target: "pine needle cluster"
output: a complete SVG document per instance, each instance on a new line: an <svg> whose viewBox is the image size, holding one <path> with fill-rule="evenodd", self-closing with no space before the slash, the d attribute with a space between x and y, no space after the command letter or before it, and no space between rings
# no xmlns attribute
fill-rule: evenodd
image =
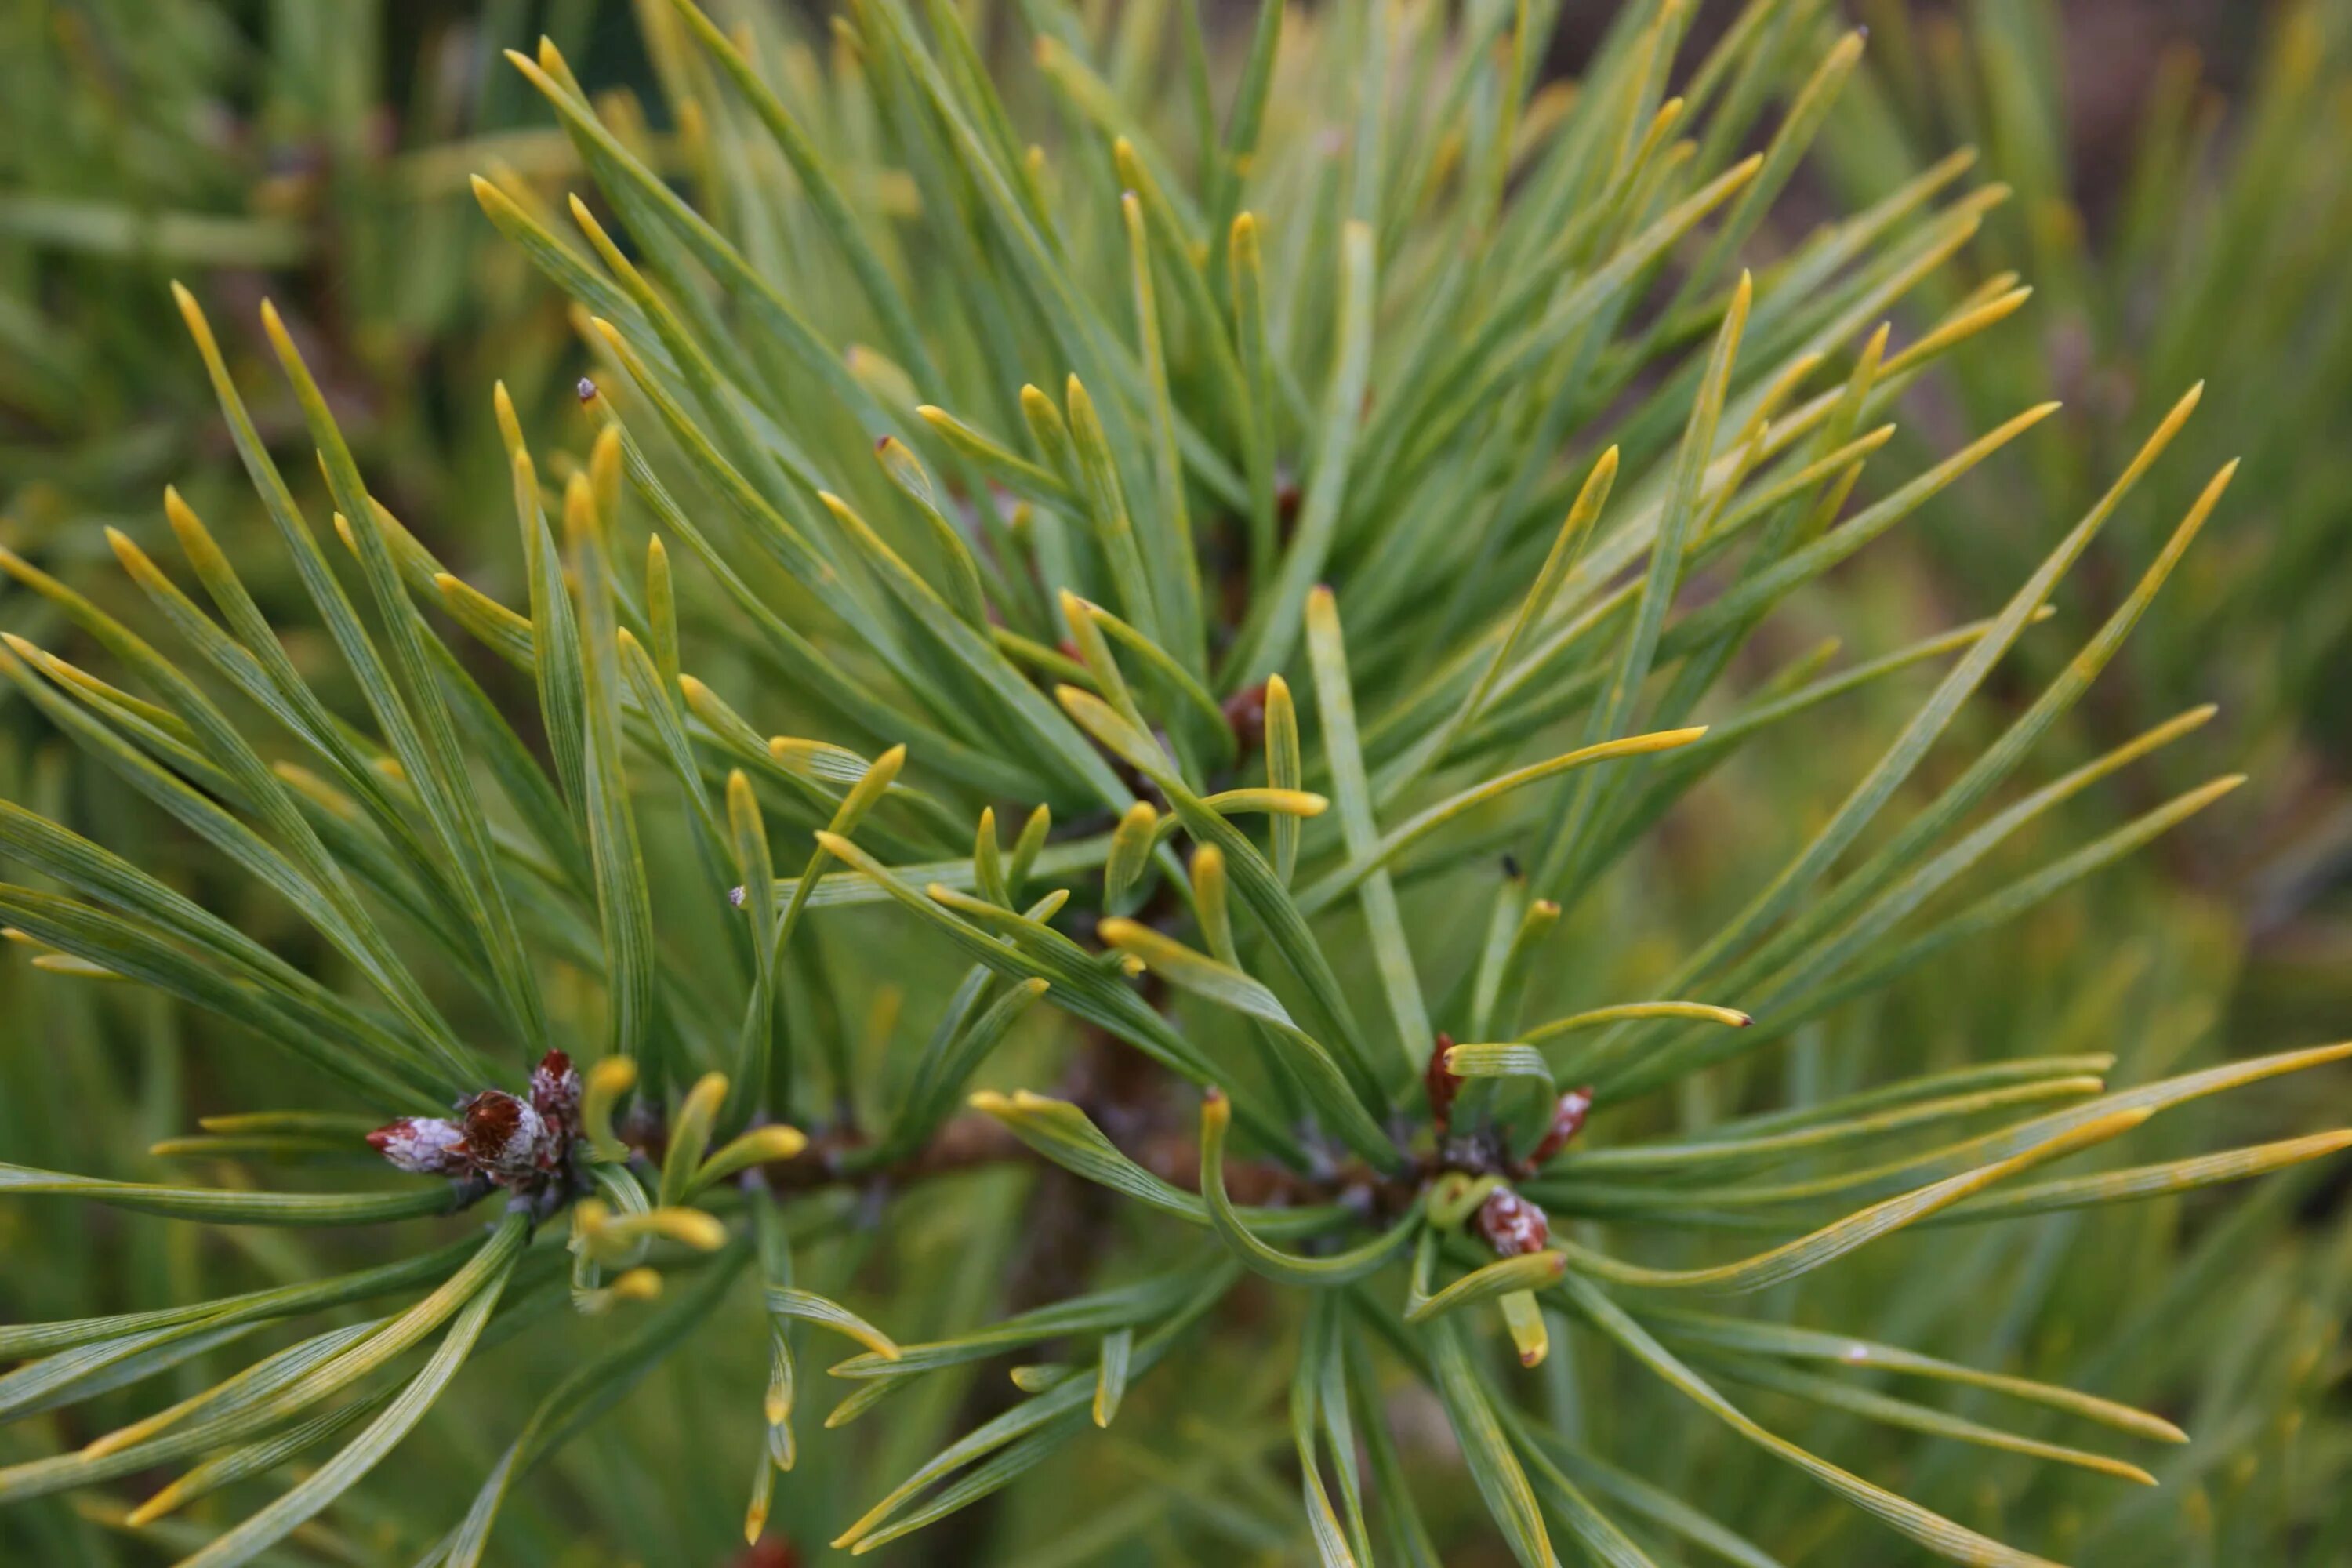
<svg viewBox="0 0 2352 1568"><path fill-rule="evenodd" d="M2052 765L2082 703L2221 510L2237 463L2177 471L2202 385L2168 387L2071 512L2001 519L2035 553L1961 619L1858 658L1788 638L1886 534L2050 432L2051 402L1999 406L1947 444L1895 439L1906 392L2018 323L2032 292L2011 272L1945 288L2007 191L1952 152L1810 234L1774 220L1865 54L1820 3L1755 0L1703 48L1680 0L1626 5L1576 82L1539 79L1555 6L1349 0L1211 36L1196 6L861 1L813 37L761 9L652 0L639 18L674 132L583 87L554 44L510 57L586 175L574 191L487 163L473 186L488 222L569 300L591 362L568 432L535 440L503 386L492 400L518 543L512 581L457 574L356 457L308 353L268 303L259 331L317 467L284 465L201 298L173 292L271 538L226 546L177 489L163 497L176 561L109 530L116 581L0 550L84 658L11 631L0 677L141 805L0 805L0 920L47 978L194 1018L250 1099L155 1145L215 1179L158 1182L0 1165L0 1189L236 1237L228 1262L181 1253L169 1305L0 1327L0 1419L45 1417L58 1442L0 1465L0 1503L58 1498L180 1562L714 1560L722 1546L978 1561L1571 1562L2131 1561L2146 1542L2217 1543L2207 1470L2246 1456L2328 1375L2347 1248L2324 1244L2233 1295L2231 1238L2273 1238L2294 1187L2271 1182L2189 1254L2144 1227L2130 1289L2068 1275L2099 1335L2079 1384L2013 1371L2017 1339L2110 1205L2157 1214L2352 1144L2260 1100L2234 1128L2208 1101L2352 1057L2352 1043L2195 1065L2122 1039L2084 960L2085 1016L1946 1060L1867 1024L1874 1000L2036 912L2231 794L2222 773L2078 833L2079 804L2212 718L2186 706ZM2182 492L2102 613L2039 658L2061 587L2147 485ZM1719 805L1834 724L1873 726L1832 792L1780 795L1756 840L1709 832ZM2149 1345L2218 1313L2235 1327L2211 1383ZM2237 1540L2315 1530L2291 1475ZM1959 1319L2000 1320L1975 1361L1909 1347ZM2189 1404L2264 1426L2181 1447ZM2191 1489L2160 1513L2132 1500L2164 1468ZM568 1509L533 1497L543 1467L574 1478Z"/></svg>

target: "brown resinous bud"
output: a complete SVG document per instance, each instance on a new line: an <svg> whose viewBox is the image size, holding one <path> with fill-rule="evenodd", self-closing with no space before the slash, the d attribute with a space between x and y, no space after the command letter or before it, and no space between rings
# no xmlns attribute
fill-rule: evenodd
<svg viewBox="0 0 2352 1568"><path fill-rule="evenodd" d="M367 1134L367 1142L397 1169L409 1173L461 1176L470 1173L464 1130L455 1122L442 1118L401 1118Z"/></svg>
<svg viewBox="0 0 2352 1568"><path fill-rule="evenodd" d="M1447 1056L1454 1043L1449 1034L1436 1034L1433 1047L1424 1068L1424 1091L1433 1118L1441 1138L1450 1131L1450 1112L1463 1080L1446 1064Z"/></svg>
<svg viewBox="0 0 2352 1568"><path fill-rule="evenodd" d="M478 1175L504 1187L537 1187L564 1169L580 1130L581 1079L565 1052L550 1049L532 1071L529 1100L500 1090L483 1090L462 1104L456 1118L401 1118L368 1134L367 1141L396 1168L411 1173L444 1175L457 1178Z"/></svg>
<svg viewBox="0 0 2352 1568"><path fill-rule="evenodd" d="M551 1135L566 1144L581 1131L580 1109L583 1090L581 1077L566 1053L559 1049L548 1050L531 1074L530 1100Z"/></svg>
<svg viewBox="0 0 2352 1568"><path fill-rule="evenodd" d="M1541 1250L1549 1242L1549 1221L1542 1209L1506 1186L1496 1186L1481 1205L1475 1217L1475 1228L1499 1256L1508 1258Z"/></svg>
<svg viewBox="0 0 2352 1568"><path fill-rule="evenodd" d="M1269 682L1260 680L1228 696L1220 706L1241 752L1246 754L1261 748L1265 742L1266 705Z"/></svg>
<svg viewBox="0 0 2352 1568"><path fill-rule="evenodd" d="M552 1142L544 1118L527 1101L503 1090L485 1090L467 1101L461 1113L468 1154L477 1168L494 1180L509 1184L548 1168L542 1163Z"/></svg>
<svg viewBox="0 0 2352 1568"><path fill-rule="evenodd" d="M1562 1092L1555 1107L1552 1121L1545 1134L1529 1156L1529 1166L1539 1166L1550 1160L1580 1132L1592 1107L1593 1092L1590 1085Z"/></svg>

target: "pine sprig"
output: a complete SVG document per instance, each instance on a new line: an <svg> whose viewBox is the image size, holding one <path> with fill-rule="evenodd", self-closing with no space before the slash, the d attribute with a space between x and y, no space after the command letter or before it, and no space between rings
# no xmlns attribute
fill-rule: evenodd
<svg viewBox="0 0 2352 1568"><path fill-rule="evenodd" d="M1752 5L1711 54L1678 67L1688 8L1626 6L1570 102L1532 89L1546 7L1267 10L1220 131L1205 42L1188 9L1186 94L1143 90L1166 18L1155 6L1094 28L1055 5L1024 8L1034 70L995 73L959 8L869 0L838 23L831 66L682 1L646 8L651 49L693 153L686 178L648 159L643 124L590 98L553 44L514 57L604 204L565 205L576 238L519 177L475 184L488 218L578 305L585 457L533 453L501 394L523 584L509 603L454 575L374 495L296 340L266 304L262 321L319 454L341 557L321 541L192 294L178 302L308 607L268 614L176 496L169 516L208 612L130 540L115 545L154 624L128 621L15 551L1 568L108 655L101 678L20 637L5 674L109 769L257 879L336 960L336 984L37 811L0 810L0 842L53 887L0 885L0 913L68 978L120 978L191 1005L308 1062L359 1105L401 1181L343 1194L112 1182L10 1166L0 1186L215 1224L318 1227L464 1210L502 1194L488 1235L299 1286L1 1331L0 1414L37 1414L109 1393L329 1307L429 1291L359 1328L312 1328L216 1383L80 1448L0 1466L10 1501L189 1465L124 1519L152 1531L167 1512L341 1446L237 1523L188 1542L186 1562L250 1562L360 1484L484 1358L569 1304L593 1348L535 1401L460 1516L425 1531L427 1564L480 1562L519 1479L669 1357L748 1331L755 1542L801 1454L799 1359L824 1329L862 1345L828 1428L919 1389L929 1402L858 1478L852 1518L824 1488L784 1498L866 1552L982 1503L1037 1467L1146 1422L1247 1421L1215 1375L1184 1371L1270 1298L1299 1509L1272 1540L1325 1563L1432 1560L1461 1524L1402 1484L1391 1391L1418 1384L1449 1423L1488 1531L1526 1563L1645 1561L1655 1531L1759 1561L1731 1521L1628 1473L1638 1455L1575 1418L1570 1336L1611 1348L1731 1438L1790 1468L1927 1552L1966 1563L2042 1561L1841 1466L1718 1390L1714 1376L1846 1416L2087 1470L2153 1478L2134 1462L1789 1365L1831 1359L1959 1383L2150 1441L2179 1436L2165 1417L2090 1393L1790 1325L1659 1304L1675 1291L1752 1292L1804 1279L1915 1226L1995 1222L2188 1191L2335 1152L2326 1132L2153 1163L2021 1181L2176 1107L2352 1055L2352 1046L2282 1053L2107 1089L2108 1058L2054 1052L1660 1130L1662 1089L1695 1095L1962 937L2014 918L2221 797L2226 774L2070 848L2006 868L1956 914L1934 901L2057 805L2199 727L2199 709L1967 824L2098 677L2230 482L2225 466L2189 506L2137 588L1989 743L1984 686L2196 409L2182 396L1990 616L1831 674L1758 636L1833 571L2052 412L2035 403L1920 468L1888 472L1896 399L2026 302L2012 279L1919 309L2000 195L1952 160L1764 266L1738 268L1853 71L1859 35L1833 36L1817 6ZM1803 712L1930 660L1949 664L1784 864L1741 867L1749 890L1667 978L1628 994L1569 966L1559 929L1713 773ZM1014 1302L980 1269L934 1333L852 1299L902 1268L944 1182L1011 1166L1108 1189L1112 1216L1062 1239L1080 1255ZM886 1027L855 1042L829 972L837 921L887 946L893 979L937 1020L919 1051ZM230 1122L255 1163L350 1147L350 1111ZM1016 1397L933 1434L973 1364L1017 1351ZM280 630L316 619L361 700L331 703ZM529 676L502 705L473 673L476 648ZM765 1333L724 1313L755 1258ZM1971 748L1922 802L1906 787L1944 744Z"/></svg>

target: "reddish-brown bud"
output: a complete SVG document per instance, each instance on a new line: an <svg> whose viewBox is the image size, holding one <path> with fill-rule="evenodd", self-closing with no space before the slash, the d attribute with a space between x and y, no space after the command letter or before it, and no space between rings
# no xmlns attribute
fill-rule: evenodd
<svg viewBox="0 0 2352 1568"><path fill-rule="evenodd" d="M1258 749L1264 742L1268 682L1262 680L1232 693L1220 706L1242 752L1245 753Z"/></svg>
<svg viewBox="0 0 2352 1568"><path fill-rule="evenodd" d="M1285 473L1278 477L1276 490L1276 516L1285 531L1296 521L1303 501L1303 489L1295 476Z"/></svg>
<svg viewBox="0 0 2352 1568"><path fill-rule="evenodd" d="M1593 1104L1592 1089L1587 1086L1564 1092L1558 1100L1549 1128L1530 1156L1531 1163L1539 1165L1549 1161L1578 1135Z"/></svg>
<svg viewBox="0 0 2352 1568"><path fill-rule="evenodd" d="M458 1124L441 1118L401 1118L367 1134L367 1142L396 1168L409 1173L462 1175L470 1170L466 1132Z"/></svg>
<svg viewBox="0 0 2352 1568"><path fill-rule="evenodd" d="M566 1052L551 1048L544 1055L533 1071L530 1088L530 1104L544 1122L551 1145L559 1149L575 1136L580 1127L581 1079Z"/></svg>
<svg viewBox="0 0 2352 1568"><path fill-rule="evenodd" d="M541 1204L547 1213L569 1192L571 1155L579 1137L583 1082L565 1052L551 1048L531 1074L528 1100L501 1090L482 1090L462 1104L454 1118L403 1118L369 1133L366 1141L394 1166L405 1172L487 1180Z"/></svg>
<svg viewBox="0 0 2352 1568"><path fill-rule="evenodd" d="M1463 1079L1446 1066L1446 1057L1454 1043L1447 1033L1437 1034L1424 1070L1424 1091L1433 1118L1442 1134L1449 1129L1451 1110Z"/></svg>
<svg viewBox="0 0 2352 1568"><path fill-rule="evenodd" d="M1475 1222L1479 1234L1500 1257L1509 1258L1540 1250L1549 1242L1549 1221L1543 1210L1507 1187L1497 1186L1477 1210Z"/></svg>
<svg viewBox="0 0 2352 1568"><path fill-rule="evenodd" d="M792 1541L781 1535L768 1534L747 1548L735 1559L732 1568L801 1568L803 1559Z"/></svg>
<svg viewBox="0 0 2352 1568"><path fill-rule="evenodd" d="M486 1090L469 1100L462 1112L467 1147L476 1166L494 1179L510 1181L528 1176L539 1169L541 1156L552 1144L541 1114L521 1099L500 1090Z"/></svg>

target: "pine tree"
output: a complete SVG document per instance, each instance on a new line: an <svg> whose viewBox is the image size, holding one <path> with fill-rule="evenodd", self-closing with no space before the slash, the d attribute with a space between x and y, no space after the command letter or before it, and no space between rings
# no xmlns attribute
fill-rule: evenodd
<svg viewBox="0 0 2352 1568"><path fill-rule="evenodd" d="M131 983L212 1017L207 1049L284 1058L289 1087L158 1147L237 1173L186 1185L0 1167L10 1192L215 1226L301 1226L168 1307L0 1328L0 1416L137 1395L139 1415L0 1468L0 1500L137 1496L108 1519L203 1568L295 1550L387 1561L711 1560L719 1473L751 1539L867 1552L929 1530L941 1561L1145 1561L1148 1551L1329 1563L1769 1561L1805 1553L2015 1564L2137 1523L2116 1492L2187 1435L2162 1414L2090 1391L1900 1347L1928 1310L2027 1314L2041 1286L1948 1267L1989 1253L1896 1230L2067 1237L2023 1222L2277 1172L2352 1142L2335 1131L2240 1145L2192 1114L2195 1153L2148 1146L2151 1117L2352 1054L2327 1045L2108 1083L2113 1053L2000 1040L1954 1064L1876 1040L1863 1082L1807 1081L1825 1019L2051 900L2230 793L2226 773L2053 849L2025 832L2212 716L2193 706L2061 769L2024 773L2150 608L2229 488L2234 463L2201 474L2111 609L2012 702L1984 690L2198 408L2189 385L2148 417L2119 469L2062 526L1985 612L1853 661L1775 636L1782 612L1835 604L1832 574L2047 416L2036 403L1909 465L1887 417L1924 376L2019 313L2031 290L2001 274L1905 321L2005 195L1955 152L1872 204L1792 241L1769 222L1864 52L1817 4L1756 0L1704 51L1677 0L1626 6L1573 86L1538 82L1549 5L1265 7L1226 56L1192 6L967 8L859 0L821 41L666 0L641 16L674 131L622 100L592 100L555 47L516 58L592 182L561 204L510 170L475 182L488 219L573 301L594 366L580 382L576 450L536 449L499 390L521 569L504 595L454 574L361 468L297 340L267 305L261 329L318 455L318 479L281 468L196 294L175 298L302 605L266 606L188 502L165 495L179 564L109 532L135 598L85 589L11 549L0 565L99 651L92 669L13 634L0 673L61 732L177 825L152 865L26 805L0 805L0 917L55 975ZM1775 795L1770 839L1675 845L1832 707L1893 719L1836 794ZM1916 1468L1923 1492L2021 1458L2063 1475L2017 1520L1959 1519L1823 1455L1857 1421L1944 1440ZM2116 1357L2230 1298L2226 1252L2096 1299ZM566 1510L507 1507L573 1444L619 1443ZM259 884L225 913L175 886L196 862ZM818 1355L844 1351L822 1434L803 1407ZM246 1167L342 1162L364 1181L246 1179ZM361 1484L394 1448L429 1486ZM614 1408L658 1370L670 1403Z"/></svg>

